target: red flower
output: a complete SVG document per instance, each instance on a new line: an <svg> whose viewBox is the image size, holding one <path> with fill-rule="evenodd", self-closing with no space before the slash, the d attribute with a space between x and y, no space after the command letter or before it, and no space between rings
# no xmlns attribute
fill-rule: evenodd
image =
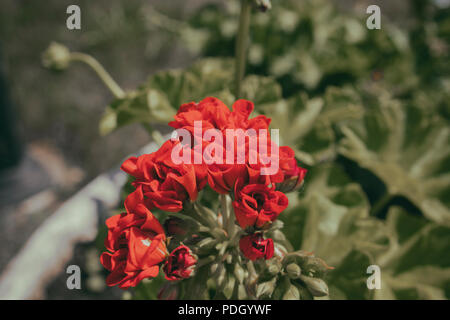
<svg viewBox="0 0 450 320"><path fill-rule="evenodd" d="M232 115L232 125L229 127L236 128L249 129L251 128L256 130L263 129L268 129L271 119L266 117L267 116L261 115L257 116L251 119L247 119L254 110L254 106L253 102L244 99L240 99L235 102L232 107L233 110Z"/></svg>
<svg viewBox="0 0 450 320"><path fill-rule="evenodd" d="M241 179L236 183L235 192L235 200L233 203L234 210L236 218L240 226L244 229L251 227L262 229L269 227L272 222L275 221L278 216L288 205L288 199L285 194L279 191L275 191L273 187L269 187L263 184L253 184L244 186Z"/></svg>
<svg viewBox="0 0 450 320"><path fill-rule="evenodd" d="M109 252L103 252L100 258L102 265L111 272L107 277L106 282L108 286L112 286L117 285L123 289L136 286L142 279L156 277L159 271L159 264L164 261L168 254L165 242L166 238L162 227L158 221L147 208L141 204L135 208L134 213L123 213L109 218L106 222L108 229L108 235L105 241L105 245Z"/></svg>
<svg viewBox="0 0 450 320"><path fill-rule="evenodd" d="M212 129L215 128L220 130L224 129L228 126L231 114L231 112L225 104L218 99L213 97L208 97L197 103L192 102L181 105L175 117L174 121L169 122L169 126L178 129L184 128L193 134L194 132L194 121L201 121L202 127L202 133L208 129Z"/></svg>
<svg viewBox="0 0 450 320"><path fill-rule="evenodd" d="M215 97L207 97L198 103L192 102L181 105L173 121L169 122L169 126L178 129L183 128L193 133L194 121L201 121L203 131L213 128L221 130L238 128L245 129L251 128L256 129L268 129L271 120L265 116L261 115L251 119L247 119L255 107L251 101L241 99L236 101L232 107L233 111L230 111L224 103Z"/></svg>
<svg viewBox="0 0 450 320"><path fill-rule="evenodd" d="M306 175L307 170L303 168L298 166L295 156L294 151L289 147L285 146L279 148L280 152L280 169L283 174L283 181L277 185L277 190L284 192L289 192L299 188L302 184Z"/></svg>
<svg viewBox="0 0 450 320"><path fill-rule="evenodd" d="M166 279L171 281L175 280L179 280L185 278L189 278L192 274L195 266L197 262L197 258L193 255L191 250L185 245L181 245L174 250L172 252L165 263L163 270L164 270Z"/></svg>
<svg viewBox="0 0 450 320"><path fill-rule="evenodd" d="M176 165L172 160L172 151L174 146L181 142L168 140L164 143L158 151L138 157L131 157L122 164L122 170L135 177L136 179L132 184L137 190L129 195L125 203L126 206L132 206L138 203L144 202L150 208L156 207L165 211L173 212L177 212L181 210L183 206L183 202L187 200L195 201L199 191L206 185L206 171L205 166L180 163Z"/></svg>
<svg viewBox="0 0 450 320"><path fill-rule="evenodd" d="M272 258L274 251L274 247L273 240L269 238L270 239L264 239L260 233L256 233L254 234L248 235L241 238L239 243L241 251L243 252L244 256L253 261L261 258L268 259Z"/></svg>

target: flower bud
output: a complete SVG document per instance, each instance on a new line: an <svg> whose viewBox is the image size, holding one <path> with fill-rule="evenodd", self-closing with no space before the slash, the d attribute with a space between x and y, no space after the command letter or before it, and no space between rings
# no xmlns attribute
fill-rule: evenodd
<svg viewBox="0 0 450 320"><path fill-rule="evenodd" d="M300 295L299 291L295 285L291 284L289 284L288 288L285 292L282 298L282 300L298 300L300 299Z"/></svg>
<svg viewBox="0 0 450 320"><path fill-rule="evenodd" d="M215 262L216 263L212 263L210 267L210 273L213 278L216 274L216 273L220 271L221 265L219 263Z"/></svg>
<svg viewBox="0 0 450 320"><path fill-rule="evenodd" d="M158 299L161 300L173 300L177 299L178 293L178 287L172 283L168 282L170 283L165 283L161 288L157 296Z"/></svg>
<svg viewBox="0 0 450 320"><path fill-rule="evenodd" d="M227 299L230 299L233 293L236 281L236 280L232 275L228 275L225 285L224 290L223 288L223 293Z"/></svg>
<svg viewBox="0 0 450 320"><path fill-rule="evenodd" d="M306 173L306 169L302 169L305 171L301 171L296 175L287 177L284 181L278 184L277 184L276 188L277 190L282 192L287 193L294 191L302 187L304 183L304 177Z"/></svg>
<svg viewBox="0 0 450 320"><path fill-rule="evenodd" d="M163 270L164 270L166 279L170 281L183 279L184 278L188 278L192 276L196 264L198 259L197 258L188 247L184 245L181 245L174 250L170 254L164 265Z"/></svg>
<svg viewBox="0 0 450 320"><path fill-rule="evenodd" d="M213 249L217 242L214 238L208 237L203 239L195 245L202 251L207 251Z"/></svg>
<svg viewBox="0 0 450 320"><path fill-rule="evenodd" d="M320 297L325 296L329 294L328 286L327 285L322 279L309 277L302 275L300 275L300 279L307 287L309 291L312 295L316 297Z"/></svg>
<svg viewBox="0 0 450 320"><path fill-rule="evenodd" d="M63 45L56 42L52 42L46 51L42 54L42 62L44 67L52 69L59 71L64 70L69 66L71 58L70 56L70 52L67 47Z"/></svg>
<svg viewBox="0 0 450 320"><path fill-rule="evenodd" d="M248 295L245 287L243 284L239 284L238 287L238 293L237 291L238 296L238 300L243 300L248 299Z"/></svg>
<svg viewBox="0 0 450 320"><path fill-rule="evenodd" d="M257 298L266 297L270 297L275 289L277 279L274 277L273 279L265 282L263 282L257 285L256 292L256 296Z"/></svg>
<svg viewBox="0 0 450 320"><path fill-rule="evenodd" d="M220 267L218 273L216 280L217 288L220 289L218 288L222 289L224 287L226 279L227 273L225 268L224 267Z"/></svg>
<svg viewBox="0 0 450 320"><path fill-rule="evenodd" d="M291 148L287 147L280 147L280 168L284 175L284 179L282 183L277 184L276 189L283 192L290 192L295 190L301 187L303 183L307 170L299 166L295 157L295 152Z"/></svg>
<svg viewBox="0 0 450 320"><path fill-rule="evenodd" d="M286 272L289 277L289 278L294 279L298 279L301 274L301 269L298 265L294 263L290 263L290 264L286 266Z"/></svg>
<svg viewBox="0 0 450 320"><path fill-rule="evenodd" d="M273 276L277 275L278 274L280 270L280 266L278 264L274 263L270 265L269 265L267 269L268 273Z"/></svg>
<svg viewBox="0 0 450 320"><path fill-rule="evenodd" d="M282 299L286 292L289 288L291 284L290 279L286 276L279 276L275 286L275 288L272 294L271 299L275 300L279 300ZM273 278L276 279L278 278Z"/></svg>
<svg viewBox="0 0 450 320"><path fill-rule="evenodd" d="M234 271L234 275L240 284L242 284L245 278L245 271L240 264L236 263L235 264Z"/></svg>

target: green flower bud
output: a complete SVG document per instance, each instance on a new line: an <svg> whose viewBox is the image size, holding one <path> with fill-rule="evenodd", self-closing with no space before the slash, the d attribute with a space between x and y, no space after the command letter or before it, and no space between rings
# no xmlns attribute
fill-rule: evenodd
<svg viewBox="0 0 450 320"><path fill-rule="evenodd" d="M220 267L222 267L218 264L220 263L214 262L216 263L212 263L210 268L210 272L211 276L215 276L217 272L219 272Z"/></svg>
<svg viewBox="0 0 450 320"><path fill-rule="evenodd" d="M320 297L325 296L329 294L329 290L327 284L321 279L317 278L313 278L302 275L299 276L300 280L304 283L311 294L316 297Z"/></svg>
<svg viewBox="0 0 450 320"><path fill-rule="evenodd" d="M284 294L282 298L282 300L300 300L300 295L299 291L295 285L291 284L290 284Z"/></svg>
<svg viewBox="0 0 450 320"><path fill-rule="evenodd" d="M208 238L202 239L196 246L201 249L204 250L208 250L213 249L217 242L214 238L208 237Z"/></svg>
<svg viewBox="0 0 450 320"><path fill-rule="evenodd" d="M285 269L287 274L288 274L289 278L294 279L298 279L301 274L301 269L298 265L294 263L291 263L287 265Z"/></svg>
<svg viewBox="0 0 450 320"><path fill-rule="evenodd" d="M227 276L227 273L225 268L221 265L218 271L217 277L216 280L217 290L220 291L224 288Z"/></svg>
<svg viewBox="0 0 450 320"><path fill-rule="evenodd" d="M230 299L233 293L236 281L236 280L232 275L228 275L225 285L224 290L223 288L223 293L227 299Z"/></svg>
<svg viewBox="0 0 450 320"><path fill-rule="evenodd" d="M273 276L277 275L280 271L280 265L278 263L274 263L270 265L269 265L267 269L267 272L272 276Z"/></svg>
<svg viewBox="0 0 450 320"><path fill-rule="evenodd" d="M46 51L42 54L42 64L47 68L53 69L58 71L65 70L69 66L71 59L71 55L69 49L63 45L55 42L52 42Z"/></svg>
<svg viewBox="0 0 450 320"><path fill-rule="evenodd" d="M242 284L245 278L245 271L240 264L236 263L235 264L234 271L234 275L240 284Z"/></svg>
<svg viewBox="0 0 450 320"><path fill-rule="evenodd" d="M257 285L256 292L256 297L260 298L264 298L265 297L270 298L275 289L277 280L278 279L274 278L272 280L261 283Z"/></svg>
<svg viewBox="0 0 450 320"><path fill-rule="evenodd" d="M248 299L248 295L244 285L242 284L240 284L238 285L238 289L237 293L238 297L239 300L243 300Z"/></svg>
<svg viewBox="0 0 450 320"><path fill-rule="evenodd" d="M275 286L275 289L272 294L271 299L275 300L279 300L283 298L284 295L289 288L291 284L290 279L286 276L282 276L278 278ZM277 279L277 278L273 278L276 279Z"/></svg>

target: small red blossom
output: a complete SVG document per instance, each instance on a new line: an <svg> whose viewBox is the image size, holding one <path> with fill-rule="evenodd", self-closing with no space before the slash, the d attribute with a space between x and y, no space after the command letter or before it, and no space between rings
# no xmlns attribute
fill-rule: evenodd
<svg viewBox="0 0 450 320"><path fill-rule="evenodd" d="M168 254L166 247L164 230L158 221L148 209L141 204L137 206L132 213L123 213L109 218L106 222L108 229L108 235L105 241L105 245L108 251L102 253L100 260L102 264L107 270L111 271L106 280L108 286L118 285L119 287L124 289L136 286L142 279L155 277L159 271L159 266L166 258Z"/></svg>
<svg viewBox="0 0 450 320"><path fill-rule="evenodd" d="M247 235L241 238L239 243L241 251L243 252L244 256L253 261L259 259L263 258L267 260L273 257L274 251L274 244L272 239L268 238L269 239L264 239L261 233L253 233L255 234Z"/></svg>
<svg viewBox="0 0 450 320"><path fill-rule="evenodd" d="M242 180L239 180L235 188L235 198L233 205L235 216L241 228L245 229L252 227L259 229L264 229L270 226L271 223L276 220L278 216L288 205L288 199L285 194L279 191L275 191L274 187L269 187L263 184L254 184L243 186Z"/></svg>
<svg viewBox="0 0 450 320"><path fill-rule="evenodd" d="M193 275L194 268L197 262L197 258L188 247L184 245L180 245L180 246L173 250L170 254L163 268L165 274L165 278L171 281L183 279L188 278Z"/></svg>

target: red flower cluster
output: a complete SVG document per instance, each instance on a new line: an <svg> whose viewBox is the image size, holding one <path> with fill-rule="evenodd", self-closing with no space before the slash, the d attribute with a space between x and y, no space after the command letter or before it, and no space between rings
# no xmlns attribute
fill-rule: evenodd
<svg viewBox="0 0 450 320"><path fill-rule="evenodd" d="M149 210L158 209L169 212L180 212L187 202L195 201L199 193L207 184L219 194L232 194L234 211L238 223L248 234L240 239L240 248L244 255L251 260L262 258L268 259L273 256L274 248L272 239L264 239L262 234L288 205L288 200L284 192L290 191L301 185L307 170L298 166L291 148L277 146L267 134L264 139L256 134L256 144L252 142L252 137L244 132L268 132L270 119L262 115L248 119L254 108L252 101L239 100L234 103L231 112L220 100L211 97L196 103L182 104L173 121L168 124L176 129L183 129L191 134L188 142L181 137L167 141L156 152L136 157L131 157L122 164L121 169L135 178L132 184L135 189L125 200L125 213L111 217L106 222L109 230L105 245L108 251L102 254L101 261L105 268L111 271L106 284L126 288L137 285L142 279L156 276L159 272L161 265L167 280L178 280L192 276L197 259L188 247L181 245L169 254L167 250L166 236L163 227ZM177 148L183 151L195 151L188 158L195 161L183 162L174 161L173 153ZM262 172L269 167L267 157L277 160L278 168L269 174ZM180 233L178 226L172 222L168 224L170 233ZM214 129L217 134L212 137L208 136L208 129ZM199 154L203 157L205 161L199 163L194 160ZM197 123L201 123L201 132L196 131ZM261 146L265 147L266 155L261 155ZM205 156L204 150L214 150ZM243 145L246 154L241 155ZM230 129L234 131L234 135L229 135Z"/></svg>
<svg viewBox="0 0 450 320"><path fill-rule="evenodd" d="M145 154L137 158L132 156L122 164L122 170L136 178L132 185L136 188L136 191L129 195L125 204L134 203L144 203L149 209L156 208L170 212L179 212L183 207L183 202L187 200L195 201L199 191L206 185L206 172L204 166L198 166L186 164L175 164L172 160L172 150L179 142L169 140L163 144L159 150L150 154Z"/></svg>
<svg viewBox="0 0 450 320"><path fill-rule="evenodd" d="M268 131L270 119L262 115L248 119L254 108L253 102L245 100L239 100L234 103L231 112L224 103L215 98L209 97L198 103L189 103L181 106L175 118L169 125L176 129L184 129L191 133L191 143L200 144L204 150L213 145L216 151L216 156L220 159L226 159L225 153L230 151L230 146L233 154L226 156L236 160L243 156L237 153L239 143L244 143L245 149L244 161L214 163L206 164L207 179L209 186L218 193L223 194L234 193L234 200L233 205L236 218L239 226L251 233L241 239L240 244L241 250L247 258L254 260L260 258L270 259L273 254L273 243L271 239L264 240L261 232L269 226L288 205L288 200L284 192L289 192L300 186L307 171L298 166L292 149L288 147L278 147L267 135L266 142L267 156L272 156L276 148L278 148L277 160L279 164L278 171L269 175L262 175L262 169L268 166L262 159L260 147L261 137L257 136L257 145L251 145L249 136L245 136L245 140L240 139L239 134L244 135L244 130L252 129L256 132L262 130ZM220 139L207 139L206 131L213 128L220 133ZM196 121L201 123L202 132L196 132L195 127ZM231 128L236 133L231 139L227 133ZM252 154L258 161L254 162L250 161ZM224 149L218 156L217 151Z"/></svg>
<svg viewBox="0 0 450 320"><path fill-rule="evenodd" d="M173 269L177 270L178 279L189 277L196 262L196 257L189 251L184 253L186 246L179 246L169 255L166 245L166 236L163 228L154 215L146 208L144 204L140 203L133 207L127 208L127 212L117 215L107 219L106 224L108 228L108 235L105 241L105 246L108 251L102 253L100 260L103 266L111 272L106 280L107 285L112 286L116 285L124 289L136 286L142 279L157 277L161 265L163 262L167 280L176 280L173 276ZM183 256L177 253L183 250Z"/></svg>

